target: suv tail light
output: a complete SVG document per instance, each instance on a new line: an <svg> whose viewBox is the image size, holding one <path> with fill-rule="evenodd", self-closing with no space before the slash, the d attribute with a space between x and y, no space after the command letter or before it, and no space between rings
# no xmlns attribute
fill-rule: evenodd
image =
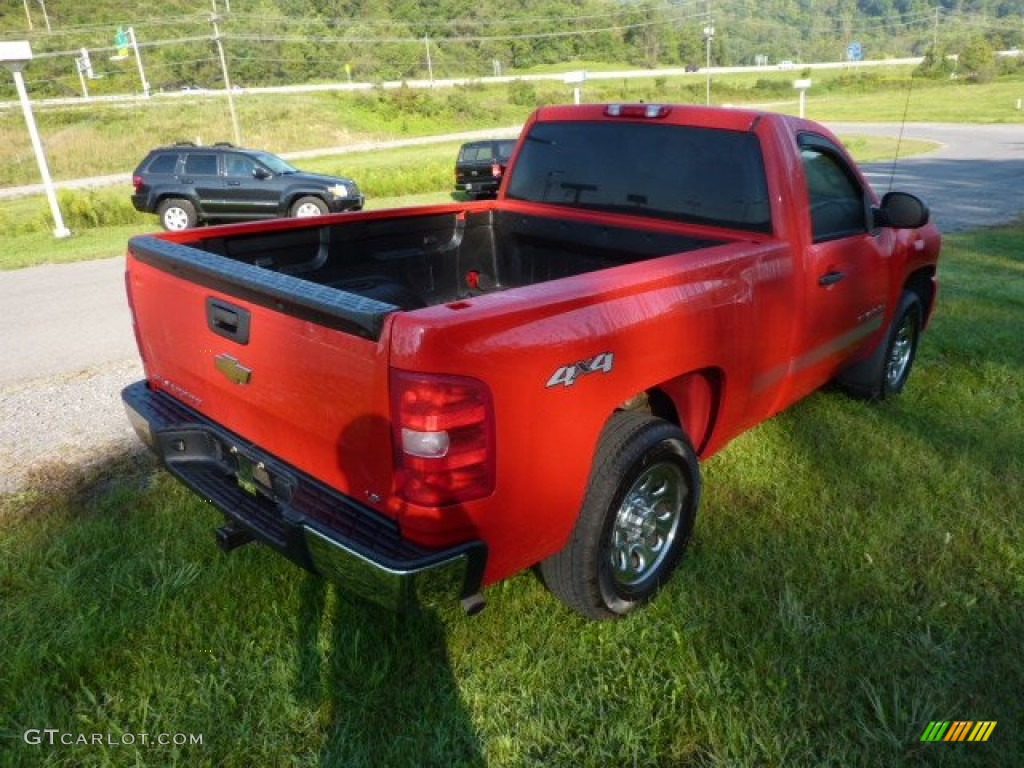
<svg viewBox="0 0 1024 768"><path fill-rule="evenodd" d="M141 175L135 174L132 178L132 182L135 192L139 192L140 188L145 184Z"/></svg>
<svg viewBox="0 0 1024 768"><path fill-rule="evenodd" d="M490 392L484 383L468 377L414 373L396 370L391 373L392 425L398 495L408 502L424 506L437 507L460 503L487 496L493 491L495 480L494 429L493 407Z"/></svg>

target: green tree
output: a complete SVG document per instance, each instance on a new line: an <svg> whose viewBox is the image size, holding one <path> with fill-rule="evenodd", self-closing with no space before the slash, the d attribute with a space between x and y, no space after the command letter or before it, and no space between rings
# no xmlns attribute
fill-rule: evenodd
<svg viewBox="0 0 1024 768"><path fill-rule="evenodd" d="M997 70L995 59L995 52L984 37L978 35L969 39L960 52L958 74L972 82L989 82L995 77Z"/></svg>

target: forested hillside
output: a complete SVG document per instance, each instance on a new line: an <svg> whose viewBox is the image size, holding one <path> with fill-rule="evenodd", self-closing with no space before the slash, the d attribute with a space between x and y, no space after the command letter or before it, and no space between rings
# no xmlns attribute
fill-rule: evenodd
<svg viewBox="0 0 1024 768"><path fill-rule="evenodd" d="M34 96L81 95L78 65L84 47L89 53L86 83L91 93L140 91L139 65L124 38L135 34L147 82L154 91L185 86L222 87L223 77L214 34L220 35L231 80L244 86L349 79L364 82L433 77L512 75L548 66L705 66L708 54L705 30L713 29L709 54L712 66L844 59L853 46L867 58L922 56L933 47L952 52L980 42L996 50L1024 47L1024 0L583 0L197 0L163 0L158 4L125 0L7 0L0 9L0 39L30 39L36 59L25 74ZM6 78L0 80L0 99L14 92ZM114 38L119 29L125 34L117 47Z"/></svg>

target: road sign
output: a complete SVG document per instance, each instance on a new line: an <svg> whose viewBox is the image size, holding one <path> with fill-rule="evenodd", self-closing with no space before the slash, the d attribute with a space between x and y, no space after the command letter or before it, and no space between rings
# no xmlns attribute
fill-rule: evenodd
<svg viewBox="0 0 1024 768"><path fill-rule="evenodd" d="M130 37L129 32L120 26L115 34L114 41L117 52L116 56L111 58L118 60L127 58L129 54L128 50L130 43Z"/></svg>
<svg viewBox="0 0 1024 768"><path fill-rule="evenodd" d="M851 42L847 48L847 59L851 61L860 61L863 57L863 50L860 42Z"/></svg>

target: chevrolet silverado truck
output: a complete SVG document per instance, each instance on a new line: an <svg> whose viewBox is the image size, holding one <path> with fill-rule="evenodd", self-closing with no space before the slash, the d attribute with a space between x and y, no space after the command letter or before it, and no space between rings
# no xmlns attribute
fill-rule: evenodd
<svg viewBox="0 0 1024 768"><path fill-rule="evenodd" d="M167 470L225 515L216 537L226 551L255 539L363 596L395 606L452 595L471 613L484 606L483 587L534 566L549 589L573 609L594 619L620 617L653 596L672 574L690 541L701 492L700 464L733 438L831 381L868 399L887 399L903 389L936 298L940 236L923 201L908 193L875 193L835 136L813 121L760 111L649 103L541 107L526 122L496 199L224 226L131 238L126 259L126 288L146 378L123 391L130 421Z"/></svg>

